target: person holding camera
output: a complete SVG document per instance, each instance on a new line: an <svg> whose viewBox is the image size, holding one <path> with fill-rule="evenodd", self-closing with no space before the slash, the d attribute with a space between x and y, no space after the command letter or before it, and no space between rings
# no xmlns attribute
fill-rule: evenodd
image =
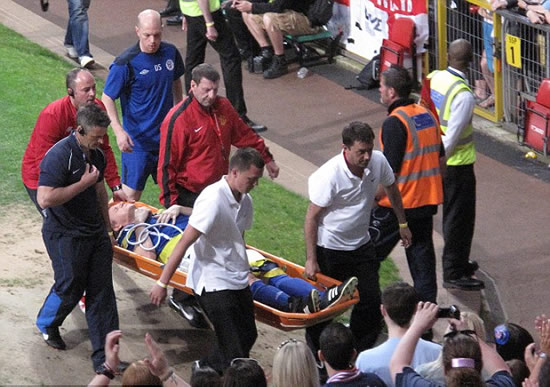
<svg viewBox="0 0 550 387"><path fill-rule="evenodd" d="M414 288L409 284L402 282L397 282L386 287L382 293L382 302L380 309L388 330L388 339L378 346L360 353L356 362L356 366L361 372L366 373L372 372L378 376L390 387L394 386L393 380L390 375L389 362L397 346L409 328L412 319L415 312L418 301L418 295ZM441 346L432 342L420 339L415 350L411 365L414 368L425 363L431 362L438 358L441 351Z"/></svg>
<svg viewBox="0 0 550 387"><path fill-rule="evenodd" d="M446 386L451 387L473 386L506 387L511 387L515 386L507 365L498 353L472 331L467 330L463 320L450 319L455 329L446 335L442 350L442 362L444 370ZM415 316L411 325L397 346L390 362L390 368L391 376L396 386L435 387L441 384L424 378L414 371L411 366L419 338L426 330L431 328L438 319L439 307L435 304L428 302L419 302ZM481 374L482 368L492 375L484 384Z"/></svg>

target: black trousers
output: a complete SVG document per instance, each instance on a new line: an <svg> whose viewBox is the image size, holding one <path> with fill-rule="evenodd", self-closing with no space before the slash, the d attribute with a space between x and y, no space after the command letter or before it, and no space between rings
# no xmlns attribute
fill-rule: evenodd
<svg viewBox="0 0 550 387"><path fill-rule="evenodd" d="M407 217L407 221L412 235L412 245L405 250L409 268L414 284L415 289L422 301L436 302L437 294L436 259L433 242L433 216L426 216L417 218ZM381 260L385 259L391 252L400 240L399 223L392 208L380 207L373 208L371 215L371 226L369 230L375 245L377 257Z"/></svg>
<svg viewBox="0 0 550 387"><path fill-rule="evenodd" d="M229 367L231 360L235 358L248 358L250 351L254 344L257 337L257 332L255 322L253 300L250 287L240 290L228 290L209 292L204 292L200 295L195 295L199 304L213 325L217 340L217 344L205 358L201 359L201 365L208 365L220 373Z"/></svg>
<svg viewBox="0 0 550 387"><path fill-rule="evenodd" d="M447 171L443 181L444 191L443 218L443 231L445 244L442 257L443 265L443 272L444 280L455 279L462 277L467 266L470 254L474 231L475 222L476 192L476 181L473 164L461 166L447 166Z"/></svg>
<svg viewBox="0 0 550 387"><path fill-rule="evenodd" d="M222 73L226 89L226 94L233 106L240 116L246 115L247 112L242 84L242 71L240 55L234 40L233 35L223 15L221 9L212 13L213 20L218 33L218 37L216 41L209 41L206 37L206 28L203 16L193 17L185 16L188 28L187 33L187 49L185 63L185 84L186 92L189 92L192 76L192 70L198 65L204 63L205 57L206 44L209 43L217 52L220 58Z"/></svg>
<svg viewBox="0 0 550 387"><path fill-rule="evenodd" d="M353 251L343 251L328 249L317 246L317 259L322 273L338 280L343 281L353 276L358 278L358 288L360 299L359 303L354 306L351 316L350 327L354 337L356 351L360 352L373 346L381 330L381 322L382 318L380 310L381 298L379 283L379 274L380 262L376 257L374 245L370 242ZM306 339L312 351L316 354L319 347L319 337L323 329L329 323L322 323L306 329Z"/></svg>
<svg viewBox="0 0 550 387"><path fill-rule="evenodd" d="M236 43L241 55L246 58L253 56L259 55L260 51L259 45L251 34L242 17L242 13L235 8L227 7L224 11L228 24L234 36Z"/></svg>
<svg viewBox="0 0 550 387"><path fill-rule="evenodd" d="M106 335L119 327L117 307L112 278L112 264L113 250L107 234L85 237L70 236L60 232L49 232L43 231L43 239L47 250L50 257L54 273L54 283L38 314L36 324L42 333L46 333L49 328L58 328L75 307L86 290L86 318L88 326L88 331L93 350L92 357L94 369L100 366L105 360L105 352L104 348Z"/></svg>

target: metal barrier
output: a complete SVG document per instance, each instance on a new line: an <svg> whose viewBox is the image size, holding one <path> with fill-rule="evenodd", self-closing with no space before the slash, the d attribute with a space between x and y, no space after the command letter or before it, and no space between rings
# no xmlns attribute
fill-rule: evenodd
<svg viewBox="0 0 550 387"><path fill-rule="evenodd" d="M447 50L449 42L461 38L467 39L472 45L474 53L474 60L467 75L473 90L484 78L481 68L482 56L484 51L483 32L483 18L477 12L470 10L470 6L476 6L490 11L490 6L487 1L473 0L464 1L460 0L431 0L429 4L429 11L435 13L435 29L430 24L430 57L428 61L431 70L447 68ZM501 27L501 19L499 14L493 14L493 27L494 32L493 43L493 57L486 60L492 60L494 71L493 75L494 83L494 88L486 91L493 94L495 101L494 105L483 109L478 105L483 101L480 99L474 113L494 122L499 121L503 115L502 84L500 55Z"/></svg>
<svg viewBox="0 0 550 387"><path fill-rule="evenodd" d="M504 118L505 124L509 129L522 130L524 125L525 103L528 99L534 101L540 84L543 79L550 77L550 63L549 58L550 26L533 24L525 17L511 11L498 11L502 18L502 40L503 64L502 68L504 89L503 97L504 101Z"/></svg>

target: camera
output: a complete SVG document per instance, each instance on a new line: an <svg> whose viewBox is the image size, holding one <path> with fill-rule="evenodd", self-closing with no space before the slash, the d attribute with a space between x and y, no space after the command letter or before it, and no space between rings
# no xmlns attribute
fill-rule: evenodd
<svg viewBox="0 0 550 387"><path fill-rule="evenodd" d="M439 307L437 315L437 318L451 318L459 320L460 318L460 311L456 305L452 305L448 307Z"/></svg>

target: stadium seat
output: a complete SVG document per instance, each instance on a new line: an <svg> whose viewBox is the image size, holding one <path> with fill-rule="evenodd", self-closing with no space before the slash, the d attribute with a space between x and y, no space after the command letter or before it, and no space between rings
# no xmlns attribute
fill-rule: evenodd
<svg viewBox="0 0 550 387"><path fill-rule="evenodd" d="M549 152L548 143L550 132L549 124L550 120L550 79L544 79L541 84L537 93L536 102L531 101L527 101L525 117L524 142L525 144L542 153L546 156Z"/></svg>
<svg viewBox="0 0 550 387"><path fill-rule="evenodd" d="M402 66L412 70L413 79L417 80L416 51L415 41L416 29L414 21L410 18L403 17L395 19L390 30L388 39L384 39L380 51L379 75L394 64Z"/></svg>

